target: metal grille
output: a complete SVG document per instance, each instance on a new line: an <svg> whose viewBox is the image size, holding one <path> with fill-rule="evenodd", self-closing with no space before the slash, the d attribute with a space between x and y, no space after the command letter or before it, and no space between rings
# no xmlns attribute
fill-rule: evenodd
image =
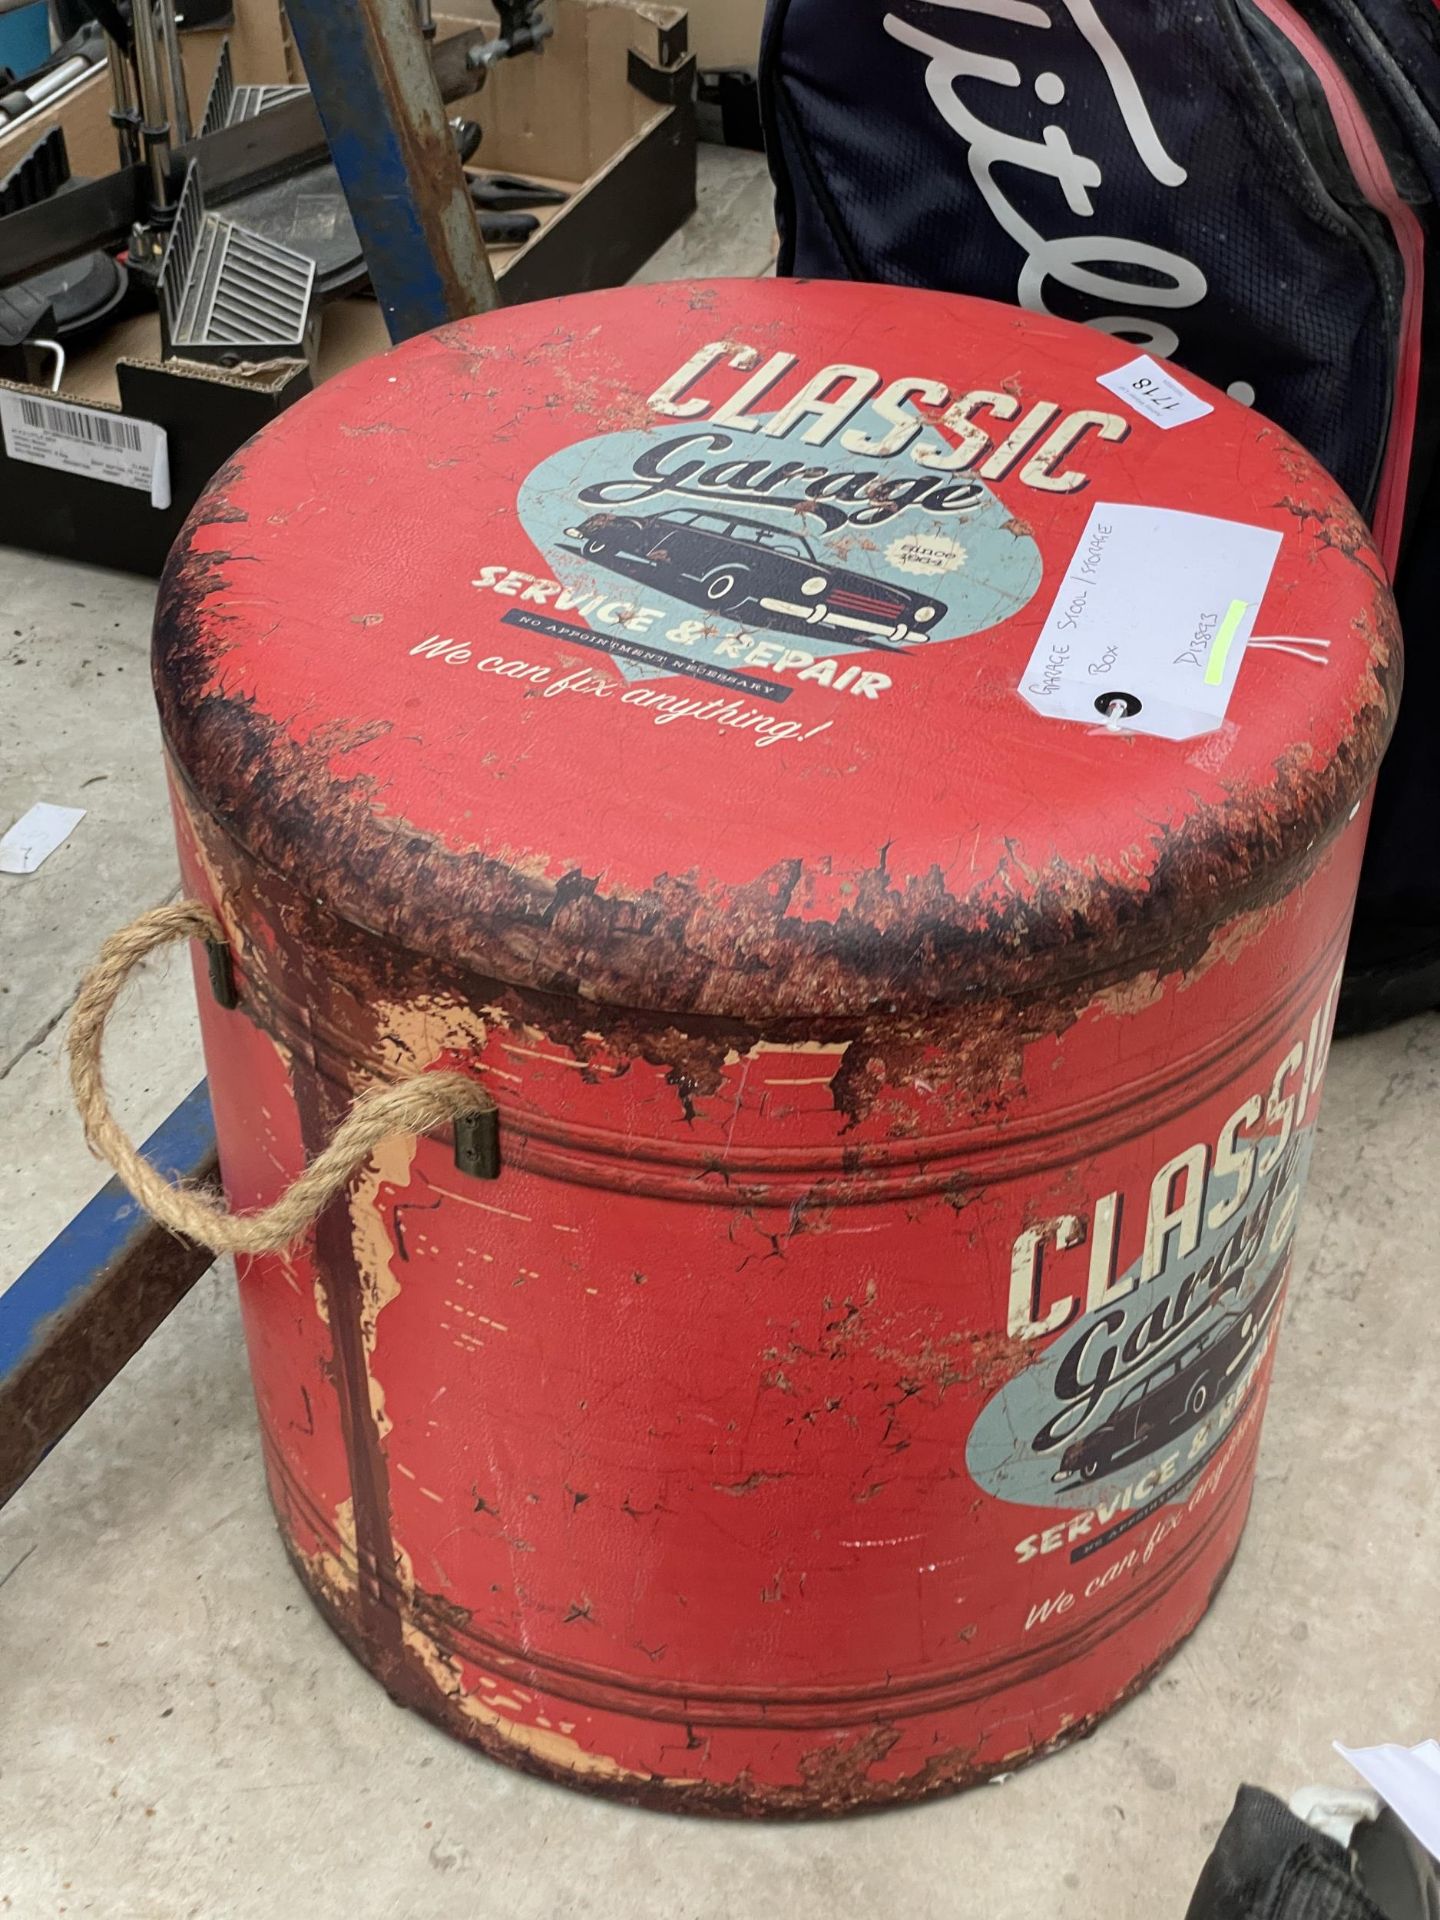
<svg viewBox="0 0 1440 1920"><path fill-rule="evenodd" d="M313 260L205 210L198 172L192 163L188 171L160 275L160 296L167 352L220 360L228 357L305 357L316 273Z"/></svg>
<svg viewBox="0 0 1440 1920"><path fill-rule="evenodd" d="M222 44L200 128L200 136L207 136L223 128L255 119L261 114L310 92L304 84L252 84L237 86L234 81L229 37Z"/></svg>
<svg viewBox="0 0 1440 1920"><path fill-rule="evenodd" d="M205 137L228 125L235 92L229 36L222 43L199 131L200 137Z"/></svg>
<svg viewBox="0 0 1440 1920"><path fill-rule="evenodd" d="M204 201L198 170L192 162L188 167L160 270L158 292L165 337L174 340L184 291L189 279L205 215Z"/></svg>
<svg viewBox="0 0 1440 1920"><path fill-rule="evenodd" d="M308 86L293 84L242 85L234 90L234 98L227 124L234 125L254 118L264 112L309 93Z"/></svg>

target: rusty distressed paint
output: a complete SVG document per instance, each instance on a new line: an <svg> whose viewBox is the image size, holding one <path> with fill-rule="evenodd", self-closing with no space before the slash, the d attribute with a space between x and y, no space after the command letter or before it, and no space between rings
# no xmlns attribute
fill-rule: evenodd
<svg viewBox="0 0 1440 1920"><path fill-rule="evenodd" d="M1305 455L1221 397L1206 423L1094 450L1088 490L1065 496L998 479L1006 535L1063 567L1095 496L1259 520L1283 535L1265 630L1323 635L1328 668L1248 657L1226 727L1190 745L1107 739L1021 711L1014 689L1053 586L993 629L894 658L890 705L793 706L832 717L817 787L803 760L632 729L619 785L576 754L608 751L579 709L406 657L412 639L439 631L573 665L570 641L502 625L468 581L484 561L545 570L514 512L529 467L571 438L656 429L650 394L712 336L805 356L921 373L1089 406L1108 347L1082 330L975 307L882 289L758 286L644 289L449 329L330 385L219 474L170 561L156 625L156 672L184 870L231 937L241 1004L201 1003L227 1190L239 1205L265 1202L371 1083L436 1066L471 1070L499 1103L502 1177L468 1181L440 1139L385 1148L286 1262L242 1262L241 1289L272 1497L295 1565L333 1627L396 1698L509 1764L616 1798L700 1812L786 1817L884 1806L967 1785L1078 1738L1154 1671L1202 1616L1243 1529L1373 775L1399 686L1394 616L1363 527ZM1007 813L954 771L988 753ZM903 782L920 825L891 832L891 792ZM970 361L958 374L936 344L964 336ZM1126 1427L1130 1377L1156 1394Z"/></svg>
<svg viewBox="0 0 1440 1920"><path fill-rule="evenodd" d="M1393 604L1375 586L1372 681L1333 757L1316 769L1301 745L1278 756L1273 790L1200 809L1163 839L1143 886L1064 866L1021 873L1026 887L1011 891L1004 869L989 877L1002 897L956 898L935 870L897 887L883 863L856 876L853 899L833 921L790 914L803 900L801 862L792 859L717 897L684 875L659 875L644 892L615 896L576 867L553 878L450 847L377 812L377 794L363 778L338 784L250 701L223 688L224 612L203 618L226 556L195 552L183 536L166 570L156 656L162 719L181 766L202 766L206 804L261 862L285 873L303 872L320 897L356 903L347 916L377 933L542 992L746 1019L839 1011L917 1012L927 1021L954 996L991 991L1006 1002L1127 980L1159 960L1199 961L1220 921L1283 897L1305 877L1368 787L1394 720L1399 651ZM337 722L328 739L337 756L364 743L368 729ZM190 525L188 540L225 498L223 484ZM255 768L265 768L265 813L256 810Z"/></svg>
<svg viewBox="0 0 1440 1920"><path fill-rule="evenodd" d="M1074 1717L1044 1743L1022 1747L986 1763L965 1747L930 1755L914 1773L898 1780L874 1780L871 1769L893 1749L899 1736L896 1727L882 1718L836 1742L818 1743L799 1757L796 1785L776 1788L743 1771L724 1784L688 1776L683 1755L704 1752L705 1741L689 1719L677 1724L676 1772L638 1775L607 1759L577 1752L572 1764L530 1741L510 1739L500 1717L477 1714L464 1692L457 1666L425 1635L410 1633L407 1661L388 1670L387 1685L396 1704L422 1713L462 1742L515 1769L564 1787L579 1784L596 1796L654 1811L744 1820L782 1820L849 1817L962 1791L1046 1758L1092 1736L1105 1717L1146 1688L1201 1621L1231 1573L1238 1547L1232 1547L1195 1615L1161 1658L1137 1672L1104 1711ZM357 1622L352 1586L335 1563L310 1565L291 1550L292 1565L331 1629L361 1664L374 1671L374 1651Z"/></svg>

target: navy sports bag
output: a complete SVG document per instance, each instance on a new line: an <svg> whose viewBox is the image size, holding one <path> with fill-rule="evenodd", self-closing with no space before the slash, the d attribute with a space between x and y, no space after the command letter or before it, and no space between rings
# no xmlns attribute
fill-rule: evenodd
<svg viewBox="0 0 1440 1920"><path fill-rule="evenodd" d="M1369 520L1394 577L1407 637L1407 684L1395 740L1381 773L1341 1020L1353 1028L1440 1003L1440 616L1440 7L1435 0L770 0L760 79L785 274L879 280L979 294L1087 323L1176 362L1274 418L1324 462Z"/></svg>

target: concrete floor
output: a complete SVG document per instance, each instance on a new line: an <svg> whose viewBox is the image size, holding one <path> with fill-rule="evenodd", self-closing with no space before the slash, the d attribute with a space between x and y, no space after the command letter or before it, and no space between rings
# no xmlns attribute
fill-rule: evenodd
<svg viewBox="0 0 1440 1920"><path fill-rule="evenodd" d="M1206 1623L1151 1689L1079 1748L955 1801L828 1826L759 1829L634 1814L508 1774L398 1711L335 1643L295 1584L269 1520L230 1275L212 1272L0 1516L0 1914L96 1914L106 1920L265 1920L293 1911L328 1920L745 1920L779 1910L792 1920L899 1913L911 1920L1181 1920L1199 1866L1242 1778L1278 1787L1347 1778L1330 1742L1416 1741L1440 1731L1435 1624L1440 1442L1433 1357L1440 1332L1440 1190L1433 1173L1440 1116L1440 1017L1335 1049L1251 1521L1237 1567ZM176 886L146 669L149 584L0 549L0 828L41 798L91 809L70 842L34 877L0 879L0 1171L6 1203L1 1289L101 1183L70 1114L59 1061L60 1020L101 934ZM121 1110L142 1134L201 1076L188 983L178 966L155 970L114 1036L111 1079ZM763 271L769 258L768 193L751 157L708 152L702 214L647 274Z"/></svg>

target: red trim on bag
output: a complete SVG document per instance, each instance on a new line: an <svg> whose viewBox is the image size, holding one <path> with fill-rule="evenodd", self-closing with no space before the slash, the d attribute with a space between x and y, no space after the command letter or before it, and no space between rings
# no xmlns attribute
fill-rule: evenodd
<svg viewBox="0 0 1440 1920"><path fill-rule="evenodd" d="M1317 36L1285 0L1255 0L1261 11L1289 38L1313 70L1325 94L1348 163L1364 196L1390 224L1404 272L1396 384L1391 421L1373 515L1373 531L1382 556L1393 575L1400 539L1415 431L1421 360L1421 320L1424 286L1424 233L1416 213L1403 201L1371 124L1344 71Z"/></svg>

